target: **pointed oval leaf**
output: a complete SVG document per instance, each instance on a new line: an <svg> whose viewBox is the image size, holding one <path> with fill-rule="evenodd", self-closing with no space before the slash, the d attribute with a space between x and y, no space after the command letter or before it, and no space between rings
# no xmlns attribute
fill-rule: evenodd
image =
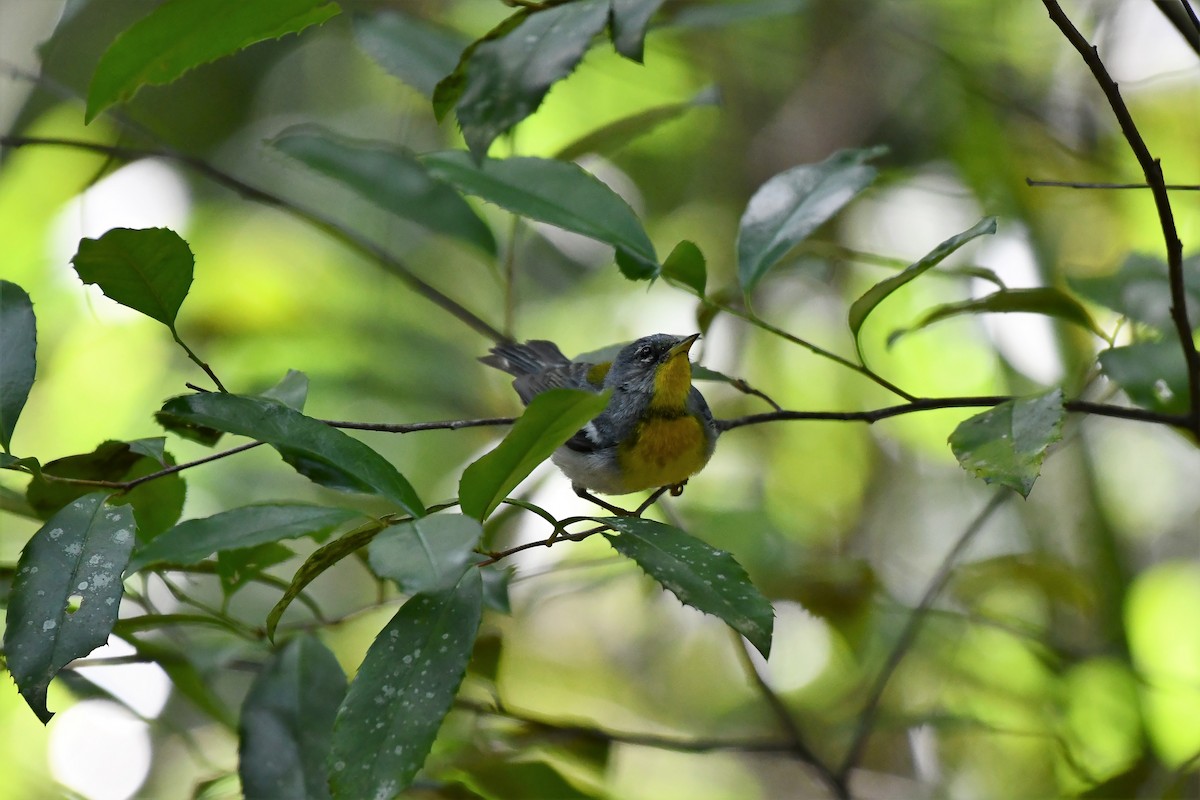
<svg viewBox="0 0 1200 800"><path fill-rule="evenodd" d="M1102 372L1119 386L1139 406L1164 413L1183 414L1188 411L1189 386L1186 363L1179 345L1175 340L1138 343L1106 350L1099 354L1099 362Z"/></svg>
<svg viewBox="0 0 1200 800"><path fill-rule="evenodd" d="M309 128L287 132L272 141L272 146L311 168L337 181L372 203L400 217L416 222L432 231L461 240L494 257L497 251L493 232L461 195L445 183L433 177L425 166L410 153L402 149L346 139Z"/></svg>
<svg viewBox="0 0 1200 800"><path fill-rule="evenodd" d="M478 165L460 150L422 156L422 160L434 176L455 186L461 191L502 207L511 212L583 235L614 246L638 264L646 277L653 277L659 270L655 248L634 212L624 200L598 179L575 164L548 159L521 157L502 159L485 159Z"/></svg>
<svg viewBox="0 0 1200 800"><path fill-rule="evenodd" d="M309 388L309 380L306 374L300 371L290 369L278 383L266 390L259 393L259 396L275 400L299 412L303 411Z"/></svg>
<svg viewBox="0 0 1200 800"><path fill-rule="evenodd" d="M354 33L357 44L389 73L431 98L439 80L453 72L469 40L459 34L396 8L356 14L354 18Z"/></svg>
<svg viewBox="0 0 1200 800"><path fill-rule="evenodd" d="M744 637L766 658L769 654L773 630L774 612L770 602L751 582L745 571L729 553L713 547L675 527L651 520L632 517L605 517L597 520L619 531L619 535L603 534L617 551L634 561L648 574L685 604L719 618Z"/></svg>
<svg viewBox="0 0 1200 800"><path fill-rule="evenodd" d="M964 314L991 313L1031 313L1054 317L1084 328L1102 338L1107 339L1107 335L1094 321L1083 306L1064 292L1054 288L1038 287L1038 288L1003 290L984 297L935 306L910 327L892 332L887 339L889 346L902 336L948 318Z"/></svg>
<svg viewBox="0 0 1200 800"><path fill-rule="evenodd" d="M895 291L935 266L966 243L980 236L992 234L996 232L996 221L994 217L986 217L967 230L944 241L925 256L898 274L885 279L872 287L852 304L848 316L850 328L857 342L861 328L868 316L878 305Z"/></svg>
<svg viewBox="0 0 1200 800"><path fill-rule="evenodd" d="M351 521L362 518L360 513L346 509L300 504L264 504L236 508L204 518L185 521L168 530L137 550L129 562L127 570L129 575L152 564L163 563L188 565L196 563L216 553L306 536L320 537Z"/></svg>
<svg viewBox="0 0 1200 800"><path fill-rule="evenodd" d="M691 289L700 297L704 296L706 285L706 262L702 252L693 242L686 240L681 240L663 262L663 276L670 280L681 284Z"/></svg>
<svg viewBox="0 0 1200 800"><path fill-rule="evenodd" d="M612 0L611 34L614 47L622 55L641 64L644 54L644 40L650 20L662 4L664 0Z"/></svg>
<svg viewBox="0 0 1200 800"><path fill-rule="evenodd" d="M394 526L373 539L369 547L369 564L378 576L394 580L404 594L410 595L453 587L461 577L479 559L473 551L482 537L483 527L477 519L457 514L436 514Z"/></svg>
<svg viewBox="0 0 1200 800"><path fill-rule="evenodd" d="M1049 447L1061 438L1065 411L1061 388L1040 395L1008 401L962 422L949 437L949 443L956 458L965 470L988 483L999 483L1015 490L1027 498L1039 473Z"/></svg>
<svg viewBox="0 0 1200 800"><path fill-rule="evenodd" d="M866 162L883 154L883 148L839 151L822 162L794 167L771 178L757 190L750 200L740 221L737 245L739 283L748 293L780 259L836 213L876 178L877 170Z"/></svg>
<svg viewBox="0 0 1200 800"><path fill-rule="evenodd" d="M386 459L357 439L271 399L214 392L176 397L165 403L161 412L176 420L245 436L270 444L278 450L286 461L314 481L338 489L374 493L390 500L409 513L419 517L425 513L422 503L409 483Z"/></svg>
<svg viewBox="0 0 1200 800"><path fill-rule="evenodd" d="M397 613L376 638L365 657L336 717L329 760L330 783L334 798L349 800L377 797L392 798L409 786L424 761L464 676L482 616L482 589L478 570L468 570L455 588L413 597Z"/></svg>
<svg viewBox="0 0 1200 800"><path fill-rule="evenodd" d="M6 453L10 450L11 438L18 418L25 404L34 380L36 365L36 322L31 300L21 287L11 282L0 280L0 445Z"/></svg>
<svg viewBox="0 0 1200 800"><path fill-rule="evenodd" d="M566 389L553 389L535 396L524 413L497 447L467 467L460 480L459 495L462 510L467 515L481 521L490 515L510 491L581 428L603 411L608 401L610 392L596 393Z"/></svg>
<svg viewBox="0 0 1200 800"><path fill-rule="evenodd" d="M85 121L89 122L100 112L112 104L128 100L143 86L170 83L193 68L231 54L259 42L298 32L312 25L324 22L339 12L338 6L327 0L168 0L121 34L104 53L96 67L88 93Z"/></svg>
<svg viewBox="0 0 1200 800"><path fill-rule="evenodd" d="M163 323L173 330L178 311L189 290L193 277L194 257L186 242L173 231L165 228L143 229L114 228L97 239L82 239L72 262L81 280L85 283L98 285L107 297Z"/></svg>
<svg viewBox="0 0 1200 800"><path fill-rule="evenodd" d="M264 667L249 690L241 709L239 728L239 775L246 798L304 798L308 800L323 800L330 797L326 764L336 713L346 694L347 679L333 653L313 636L302 636L288 642Z"/></svg>
<svg viewBox="0 0 1200 800"><path fill-rule="evenodd" d="M474 157L481 160L495 139L534 112L552 85L572 72L590 46L593 37L604 28L609 18L610 0L578 0L574 2L541 9L526 16L511 30L477 44L468 55L461 83L461 94L455 107L462 133Z"/></svg>
<svg viewBox="0 0 1200 800"><path fill-rule="evenodd" d="M1164 332L1174 331L1170 313L1171 299L1167 263L1160 258L1144 253L1131 253L1116 273L1099 277L1069 277L1068 282L1071 288L1086 299L1110 309L1130 319L1150 326ZM1194 328L1200 326L1200 257L1193 257L1182 261L1186 303L1189 318Z"/></svg>
<svg viewBox="0 0 1200 800"><path fill-rule="evenodd" d="M107 505L107 492L96 492L75 500L50 519L26 544L18 562L8 609L4 643L7 665L23 697L42 722L47 723L53 715L45 706L49 682L67 664L106 643L116 621L123 589L121 576L135 541L136 527L130 507ZM77 608L71 597L82 598Z"/></svg>

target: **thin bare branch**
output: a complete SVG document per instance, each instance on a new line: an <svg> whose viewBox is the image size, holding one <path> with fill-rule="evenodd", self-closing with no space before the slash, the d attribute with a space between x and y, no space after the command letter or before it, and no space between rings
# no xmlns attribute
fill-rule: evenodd
<svg viewBox="0 0 1200 800"><path fill-rule="evenodd" d="M1088 190L1110 190L1151 189L1150 183L1122 183L1088 182L1035 179L1027 177L1025 181L1029 187L1043 187L1066 188ZM1200 191L1200 185L1184 184L1164 184L1164 189L1172 191Z"/></svg>

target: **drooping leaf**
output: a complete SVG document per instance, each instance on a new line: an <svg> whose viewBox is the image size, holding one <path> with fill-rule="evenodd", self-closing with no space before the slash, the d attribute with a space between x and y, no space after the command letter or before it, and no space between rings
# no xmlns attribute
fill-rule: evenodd
<svg viewBox="0 0 1200 800"><path fill-rule="evenodd" d="M176 397L166 402L157 416L164 414L171 419L245 436L268 443L277 449L286 461L308 478L332 488L377 494L392 501L407 512L416 516L424 515L424 507L409 483L386 459L357 439L271 399L212 392Z"/></svg>
<svg viewBox="0 0 1200 800"><path fill-rule="evenodd" d="M644 54L644 39L651 18L662 4L664 0L611 0L611 30L613 45L620 54L634 61L642 63Z"/></svg>
<svg viewBox="0 0 1200 800"><path fill-rule="evenodd" d="M369 546L369 564L378 576L394 580L404 594L410 595L453 587L461 577L479 559L473 550L482 537L483 528L477 519L457 514L436 514L394 526L373 539Z"/></svg>
<svg viewBox="0 0 1200 800"><path fill-rule="evenodd" d="M182 522L138 549L129 562L128 573L132 574L148 566L158 563L189 565L196 563L216 553L307 536L318 538L362 516L357 512L346 509L300 504L263 504L236 508L204 518Z"/></svg>
<svg viewBox="0 0 1200 800"><path fill-rule="evenodd" d="M667 279L681 284L693 290L698 296L703 297L706 285L706 262L703 254L693 242L686 240L681 240L664 261L662 273Z"/></svg>
<svg viewBox="0 0 1200 800"><path fill-rule="evenodd" d="M161 438L130 442L106 441L89 453L70 456L47 462L27 485L26 498L29 504L42 519L46 519L71 502L94 491L95 487L62 481L55 478L123 482L154 473L175 463L174 458L161 449ZM131 505L138 524L138 536L143 540L152 538L173 525L181 514L186 495L186 484L177 472L149 481L109 500L112 505Z"/></svg>
<svg viewBox="0 0 1200 800"><path fill-rule="evenodd" d="M277 542L269 542L255 546L221 551L217 555L216 571L224 596L229 598L246 585L259 578L268 568L292 559L296 554L289 548Z"/></svg>
<svg viewBox="0 0 1200 800"><path fill-rule="evenodd" d="M595 393L565 389L552 389L534 397L524 413L497 447L467 467L460 480L459 495L462 510L467 515L481 521L487 518L509 492L581 428L604 410L610 393Z"/></svg>
<svg viewBox="0 0 1200 800"><path fill-rule="evenodd" d="M1069 287L1085 298L1131 319L1165 332L1174 330L1170 315L1171 297L1167 264L1160 258L1144 253L1131 253L1115 274L1099 277L1068 278ZM1184 283L1188 316L1193 328L1200 327L1200 257L1193 257L1183 261Z"/></svg>
<svg viewBox="0 0 1200 800"><path fill-rule="evenodd" d="M1135 404L1161 413L1182 414L1189 410L1187 367L1179 344L1171 339L1153 342L1144 342L1108 349L1099 354L1099 362L1102 372L1119 386Z"/></svg>
<svg viewBox="0 0 1200 800"><path fill-rule="evenodd" d="M302 798L306 800L322 800L330 798L326 765L336 713L346 694L347 679L333 653L313 636L302 636L288 642L264 667L252 685L242 706L239 727L239 775L246 798Z"/></svg>
<svg viewBox="0 0 1200 800"><path fill-rule="evenodd" d="M454 588L415 596L406 603L378 635L366 655L335 720L329 763L330 784L335 798L348 800L352 798L393 797L408 787L426 757L463 678L482 616L482 591L478 570L468 570Z"/></svg>
<svg viewBox="0 0 1200 800"><path fill-rule="evenodd" d="M174 330L177 313L189 290L193 277L194 257L187 243L172 230L164 228L140 229L114 228L97 239L82 239L72 262L81 280L85 283L98 285L105 295L121 304L145 314Z"/></svg>
<svg viewBox="0 0 1200 800"><path fill-rule="evenodd" d="M241 0L168 0L121 34L104 53L96 67L88 93L85 121L90 122L101 111L111 105L128 100L143 86L170 83L193 68L231 54L259 42L298 32L312 25L325 22L340 11L330 0L258 0L248 3Z"/></svg>
<svg viewBox="0 0 1200 800"><path fill-rule="evenodd" d="M1049 447L1061 438L1065 413L1062 389L1056 389L1039 395L1010 400L962 422L948 439L955 456L964 469L988 483L1000 483L1027 497L1039 473Z"/></svg>
<svg viewBox="0 0 1200 800"><path fill-rule="evenodd" d="M457 33L405 12L399 8L386 8L369 13L357 13L354 17L354 33L357 44L388 72L419 91L427 97L431 97L439 81L453 71L468 41Z"/></svg>
<svg viewBox="0 0 1200 800"><path fill-rule="evenodd" d="M652 132L661 125L674 120L694 109L721 105L720 93L714 88L710 87L698 93L690 101L653 107L616 120L586 134L562 148L554 156L555 160L572 161L589 154L611 154L638 138Z"/></svg>
<svg viewBox="0 0 1200 800"><path fill-rule="evenodd" d="M991 313L1031 313L1054 317L1084 328L1102 338L1107 339L1107 335L1095 322L1083 306L1064 292L1054 288L1040 287L1036 288L1003 290L979 298L941 305L931 309L911 326L892 332L888 338L889 346L902 336L948 318L964 314Z"/></svg>
<svg viewBox="0 0 1200 800"><path fill-rule="evenodd" d="M757 190L750 200L740 221L737 243L739 283L744 291L750 291L779 260L837 212L874 180L878 171L866 162L883 155L883 148L839 151L822 162L794 167L771 178Z"/></svg>
<svg viewBox="0 0 1200 800"><path fill-rule="evenodd" d="M259 396L275 400L299 412L303 411L309 388L309 380L306 374L300 371L289 369L283 378L275 385L264 391L259 393Z"/></svg>
<svg viewBox="0 0 1200 800"><path fill-rule="evenodd" d="M925 256L901 272L874 285L851 305L848 316L850 328L857 342L862 326L867 318L876 307L895 291L934 267L951 254L968 242L982 235L995 233L997 221L992 217L986 217L971 228L944 241Z"/></svg>
<svg viewBox="0 0 1200 800"><path fill-rule="evenodd" d="M95 492L70 503L38 530L23 549L18 563L8 610L4 642L7 665L23 697L44 724L54 715L45 707L49 682L65 665L106 643L115 622L123 590L121 575L135 540L136 527L130 507L107 505L107 492Z"/></svg>
<svg viewBox="0 0 1200 800"><path fill-rule="evenodd" d="M0 280L0 445L7 454L10 449L11 437L33 384L36 367L36 322L31 300L21 287L11 282Z"/></svg>
<svg viewBox="0 0 1200 800"><path fill-rule="evenodd" d="M468 53L461 80L461 93L455 107L461 130L473 156L482 160L493 141L535 111L553 84L571 73L583 57L593 39L608 23L610 0L578 0L573 2L542 9L522 17L516 26L502 35L482 41Z"/></svg>
<svg viewBox="0 0 1200 800"><path fill-rule="evenodd" d="M719 618L744 637L766 658L769 654L773 629L774 613L770 601L753 585L745 571L729 553L715 548L675 527L651 520L632 517L607 517L597 520L621 532L603 534L618 552L634 561L648 574L685 604Z"/></svg>
<svg viewBox="0 0 1200 800"><path fill-rule="evenodd" d="M455 186L461 191L497 205L513 213L569 230L611 245L634 262L640 271L636 277L650 278L658 274L659 268L654 247L634 212L623 199L595 177L575 164L548 159L517 157L500 160L487 158L477 165L465 152L453 151L422 156L422 160L434 176Z"/></svg>
<svg viewBox="0 0 1200 800"><path fill-rule="evenodd" d="M464 241L490 255L496 255L496 243L491 230L461 195L444 182L431 176L425 165L406 150L343 138L311 128L291 129L272 141L274 147L311 168L337 181L372 203L400 217L411 220L435 232Z"/></svg>
<svg viewBox="0 0 1200 800"><path fill-rule="evenodd" d="M479 568L483 585L483 600L485 607L506 615L512 613L511 603L509 593L509 587L515 572L512 567L500 566L494 564Z"/></svg>

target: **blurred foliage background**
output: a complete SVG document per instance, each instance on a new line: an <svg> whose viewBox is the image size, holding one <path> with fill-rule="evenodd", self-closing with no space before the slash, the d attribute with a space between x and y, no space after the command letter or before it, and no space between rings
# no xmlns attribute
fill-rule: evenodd
<svg viewBox="0 0 1200 800"><path fill-rule="evenodd" d="M610 122L665 105L695 102L647 134L578 157L637 209L661 254L686 237L707 256L710 292L736 299L734 235L747 199L769 176L844 148L886 145L880 180L765 281L750 300L757 314L793 334L849 356L846 305L874 282L990 213L1000 232L957 253L954 264L990 267L1011 286L1067 286L1070 279L1114 273L1131 252L1161 253L1161 235L1148 192L1030 188L1025 178L1128 182L1142 180L1099 91L1037 2L754 0L666 3L647 39L644 67L621 59L603 42L493 154L554 155ZM861 798L1200 797L1200 496L1191 488L1200 463L1194 444L1161 426L1073 415L1030 498L1002 501L957 563L887 686L851 788ZM429 51L406 85L372 60L369 32L350 14L201 68L84 127L82 99L98 58L116 34L157 5L150 0L0 0L0 130L186 152L375 239L442 291L520 338L550 338L572 355L651 333L705 331L699 362L745 379L790 410L862 410L895 402L871 381L727 314L697 320L697 299L661 281L649 287L622 279L608 247L481 207L502 243L499 263L374 208L264 144L297 122L424 152L463 146L452 119L436 123L428 95L464 45L512 12L496 0L362 4L413 25ZM294 368L312 379L308 413L321 418L392 422L510 415L519 407L505 377L476 362L490 343L371 263L283 212L249 202L163 158L123 164L81 151L47 147L4 150L0 164L0 273L33 296L39 321L38 379L13 445L47 459L89 451L102 441L160 435L150 414L198 374L158 326L82 286L67 265L79 239L115 227L171 226L187 239L197 257L195 284L179 318L182 334L237 391L263 389ZM758 666L827 764L842 759L872 685L947 553L996 492L962 472L945 442L970 409L912 414L876 423L788 421L726 433L712 462L662 514L736 557L778 610L773 654ZM514 557L513 616L485 619L492 663L481 666L507 708L552 723L691 738L780 740L779 724L720 622L681 606L595 538ZM80 667L85 683L53 686L52 707L67 708L44 730L10 684L0 694L0 797L182 798L236 766L235 734L169 687L155 664ZM451 714L429 764L475 764L464 783L495 797L591 796L694 799L824 797L813 771L789 752L680 752L522 727L464 710ZM1061 383L1069 396L1105 397L1114 390L1094 374L1099 338L1031 315L954 318L885 346L886 335L933 305L985 293L978 281L951 274L910 284L881 306L866 332L868 364L918 396L1024 394ZM1102 53L1170 183L1200 182L1200 59L1153 4L1144 0L1106 0L1067 7ZM324 496L263 449L189 472L185 519L260 500ZM405 434L364 433L430 500L453 496L463 467L497 440L494 428ZM360 564L348 559L311 587L329 615L349 617L318 632L350 672L395 606ZM213 628L163 632L214 690L214 701L236 709L263 653ZM547 465L518 492L559 515L590 512ZM767 410L761 402L715 382L702 387L719 418ZM510 513L490 522L489 540L498 546L546 536L545 527ZM232 597L230 612L258 626L279 592L253 584ZM0 562L11 564L38 523L8 513L0 517ZM1171 197L1187 254L1200 236L1200 192ZM219 606L216 579L190 578L191 592ZM181 462L209 451L174 438L168 446ZM22 481L2 474L0 497L10 504ZM1104 329L1128 335L1113 314L1094 308ZM271 571L289 579L306 550ZM160 609L177 602L158 588Z"/></svg>

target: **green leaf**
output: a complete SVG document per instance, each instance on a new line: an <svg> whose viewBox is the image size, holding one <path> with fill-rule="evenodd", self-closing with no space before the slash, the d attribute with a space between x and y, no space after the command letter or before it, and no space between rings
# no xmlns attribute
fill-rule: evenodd
<svg viewBox="0 0 1200 800"><path fill-rule="evenodd" d="M88 93L85 122L91 122L99 112L111 105L128 100L143 86L170 83L197 66L219 59L259 42L298 32L312 25L322 23L338 13L338 6L326 0L168 0L121 34L104 53L96 67Z"/></svg>
<svg viewBox="0 0 1200 800"><path fill-rule="evenodd" d="M653 131L661 125L676 119L693 109L720 105L720 93L711 87L700 92L689 101L658 106L618 119L584 135L557 152L554 156L555 160L572 161L590 153L607 154L616 151L638 138Z"/></svg>
<svg viewBox="0 0 1200 800"><path fill-rule="evenodd" d="M464 676L482 616L482 592L478 570L468 570L455 588L414 596L397 613L376 638L365 657L336 718L329 761L333 797L347 800L372 797L391 798L408 787L423 763Z"/></svg>
<svg viewBox="0 0 1200 800"><path fill-rule="evenodd" d="M1189 387L1186 364L1178 341L1166 340L1140 343L1108 349L1099 354L1099 362L1102 372L1125 392L1133 402L1141 407L1164 413L1183 414L1189 410Z"/></svg>
<svg viewBox="0 0 1200 800"><path fill-rule="evenodd" d="M1035 482L1049 447L1061 438L1065 412L1061 388L1032 397L1010 400L962 422L948 439L955 456L964 469L988 483L999 483L1015 490L1027 498Z"/></svg>
<svg viewBox="0 0 1200 800"><path fill-rule="evenodd" d="M176 462L170 455L162 451L156 439L131 442L107 441L97 446L91 453L69 456L46 463L27 485L26 498L30 506L42 519L46 519L71 502L94 491L96 487L55 480L61 478L100 481L123 482L154 473ZM130 505L137 521L139 539L146 540L154 537L174 524L181 514L186 494L186 484L177 472L145 483L110 500L111 505ZM147 449L154 455L144 454Z"/></svg>
<svg viewBox="0 0 1200 800"><path fill-rule="evenodd" d="M296 554L285 546L275 541L255 546L223 551L217 554L216 570L225 598L229 598L246 585L255 580L269 568L292 559Z"/></svg>
<svg viewBox="0 0 1200 800"><path fill-rule="evenodd" d="M634 212L623 199L595 177L575 164L553 160L528 157L484 160L477 165L465 152L453 151L423 156L422 160L434 176L456 186L459 190L500 206L510 212L553 225L612 245L638 264L645 277L654 277L659 269L654 247Z"/></svg>
<svg viewBox="0 0 1200 800"><path fill-rule="evenodd" d="M7 666L25 700L44 724L54 715L45 707L49 682L66 665L105 643L116 621L123 587L121 575L135 540L136 526L130 508L106 505L107 492L95 492L77 500L61 510L33 535L22 551L12 589L4 638ZM67 610L78 602L77 610Z"/></svg>
<svg viewBox="0 0 1200 800"><path fill-rule="evenodd" d="M615 49L622 55L641 64L644 56L644 41L649 21L663 3L663 0L611 0L611 34Z"/></svg>
<svg viewBox="0 0 1200 800"><path fill-rule="evenodd" d="M170 679L173 691L186 698L209 717L231 731L235 729L236 723L230 709L211 687L211 678L200 670L186 651L155 641L136 638L123 629L130 627L130 623L144 618L140 617L131 620L119 620L115 627L115 633L135 648L138 655L145 659L159 664Z"/></svg>
<svg viewBox="0 0 1200 800"><path fill-rule="evenodd" d="M1068 278L1068 282L1071 288L1086 299L1110 309L1130 319L1150 326L1164 332L1173 331L1173 322L1170 316L1171 297L1167 264L1161 259L1145 253L1131 253L1115 274L1099 277ZM1193 328L1200 327L1200 257L1192 257L1183 262L1185 296L1189 319Z"/></svg>
<svg viewBox="0 0 1200 800"><path fill-rule="evenodd" d="M271 142L272 146L313 169L337 181L380 208L417 223L434 232L458 239L494 256L498 250L492 231L461 195L444 182L431 176L428 169L407 150L342 138L310 128L290 129Z"/></svg>
<svg viewBox="0 0 1200 800"><path fill-rule="evenodd" d="M513 568L500 566L494 564L479 568L483 585L483 601L486 608L508 615L512 612L509 587L515 572Z"/></svg>
<svg viewBox="0 0 1200 800"><path fill-rule="evenodd" d="M307 536L318 538L355 519L361 519L361 514L351 510L310 505L282 503L244 506L219 513L209 517L182 522L138 549L129 563L128 573L132 574L152 564L163 563L186 565L194 564L216 553Z"/></svg>
<svg viewBox="0 0 1200 800"><path fill-rule="evenodd" d="M604 533L615 550L634 561L648 574L685 604L718 617L744 637L766 658L770 653L774 614L770 601L753 585L745 571L729 553L713 547L675 527L651 520L632 517L604 517L597 520L619 531L619 535Z"/></svg>
<svg viewBox="0 0 1200 800"><path fill-rule="evenodd" d="M34 380L36 365L36 322L31 300L21 287L11 282L0 280L0 445L7 454L10 450L11 438L18 418L25 404Z"/></svg>
<svg viewBox="0 0 1200 800"><path fill-rule="evenodd" d="M936 306L928 311L912 326L894 331L889 336L887 341L889 346L902 336L924 328L936 322L963 314L992 313L1031 313L1054 317L1084 328L1107 341L1107 335L1094 321L1083 306L1059 289L1040 287L1038 288L1002 290L980 298Z"/></svg>
<svg viewBox="0 0 1200 800"><path fill-rule="evenodd" d="M173 231L165 228L141 229L114 228L97 239L82 239L72 262L83 283L98 284L104 294L117 302L161 322L174 332L177 313L189 290L193 277L194 257L186 242Z"/></svg>
<svg viewBox="0 0 1200 800"><path fill-rule="evenodd" d="M453 587L478 558L473 551L482 537L483 529L478 520L457 514L437 514L394 526L373 539L369 547L369 564L378 576L394 580L404 594L410 595Z"/></svg>
<svg viewBox="0 0 1200 800"><path fill-rule="evenodd" d="M535 111L552 85L572 72L590 46L593 37L604 28L609 18L610 0L577 0L570 3L544 8L522 17L515 27L501 35L482 41L467 54L456 111L461 130L473 156L482 160L493 141Z"/></svg>
<svg viewBox="0 0 1200 800"><path fill-rule="evenodd" d="M213 392L177 397L167 401L162 410L171 419L245 436L271 444L289 464L314 481L336 489L373 493L389 499L410 514L421 517L425 512L422 503L409 483L387 460L363 443L330 426L270 399Z"/></svg>
<svg viewBox="0 0 1200 800"><path fill-rule="evenodd" d="M663 276L669 280L683 285L691 289L700 297L704 296L706 284L706 261L701 251L692 241L682 240L675 247L663 263Z"/></svg>
<svg viewBox="0 0 1200 800"><path fill-rule="evenodd" d="M1009 592L1015 587L1026 586L1036 590L1045 597L1068 605L1081 613L1089 613L1095 610L1096 590L1079 568L1062 559L1042 553L1010 553L961 565L955 569L951 589L955 599L972 607L984 602L992 591Z"/></svg>
<svg viewBox="0 0 1200 800"><path fill-rule="evenodd" d="M458 33L434 24L396 8L354 14L354 33L357 44L389 73L431 98L439 81L454 70L468 41Z"/></svg>
<svg viewBox="0 0 1200 800"><path fill-rule="evenodd" d="M866 162L882 155L884 148L839 151L822 162L794 167L771 178L757 190L750 200L740 221L737 241L738 277L743 290L749 292L781 258L836 213L876 178L877 170Z"/></svg>
<svg viewBox="0 0 1200 800"><path fill-rule="evenodd" d="M171 465L175 462L165 450L165 437L150 437L127 442L130 452L148 457L164 467Z"/></svg>
<svg viewBox="0 0 1200 800"><path fill-rule="evenodd" d="M467 467L462 476L459 489L461 508L466 515L482 521L490 515L510 491L588 422L602 412L608 401L610 392L596 393L565 389L552 389L534 397L526 410L497 447Z"/></svg>
<svg viewBox="0 0 1200 800"><path fill-rule="evenodd" d="M895 291L935 266L966 243L982 235L995 233L997 221L992 217L986 217L971 228L944 241L925 256L896 275L888 277L873 286L852 304L849 313L849 326L857 341L863 324L872 311L884 300Z"/></svg>
<svg viewBox="0 0 1200 800"><path fill-rule="evenodd" d="M309 387L309 380L306 374L300 371L289 369L283 378L274 386L260 393L259 396L277 401L298 412L302 412L307 398Z"/></svg>
<svg viewBox="0 0 1200 800"><path fill-rule="evenodd" d="M303 798L310 800L330 797L325 760L331 743L334 720L347 691L346 677L333 653L313 636L302 636L289 641L264 667L249 690L241 709L239 729L239 773L246 798Z"/></svg>

